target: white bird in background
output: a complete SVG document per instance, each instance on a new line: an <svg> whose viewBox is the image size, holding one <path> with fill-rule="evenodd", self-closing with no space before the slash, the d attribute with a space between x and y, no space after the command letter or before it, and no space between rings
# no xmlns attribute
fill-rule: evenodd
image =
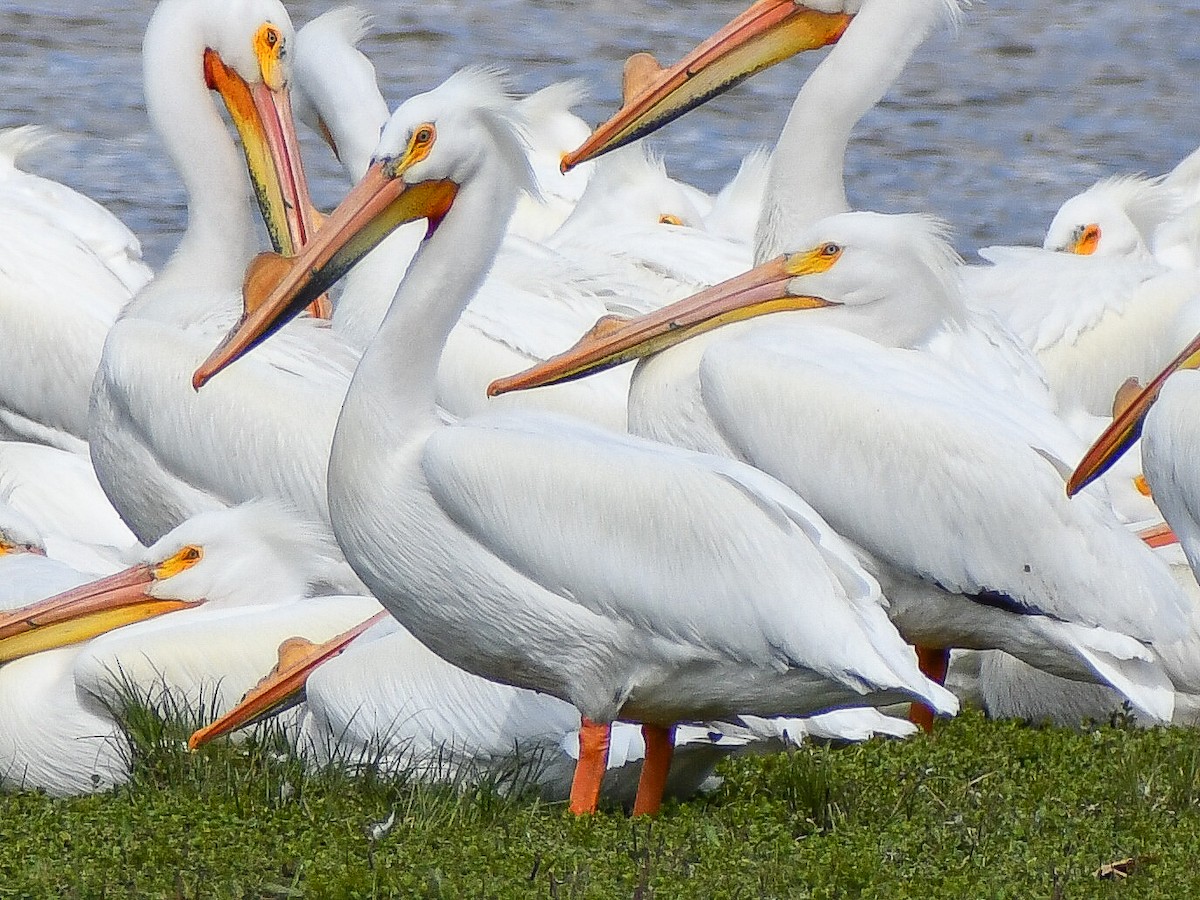
<svg viewBox="0 0 1200 900"><path fill-rule="evenodd" d="M19 789L40 789L57 796L110 787L120 781L129 761L112 718L89 710L76 693L70 671L76 648L63 648L0 665L0 759L0 786ZM84 583L92 577L48 555L37 526L20 513L0 501L0 614Z"/></svg>
<svg viewBox="0 0 1200 900"><path fill-rule="evenodd" d="M107 331L125 304L152 276L141 260L141 248L135 236L113 215L93 201L60 184L23 171L17 163L48 139L48 132L30 125L0 132L0 248L0 333L6 335L0 346L0 438L32 441L82 454L87 452L88 395Z"/></svg>
<svg viewBox="0 0 1200 900"><path fill-rule="evenodd" d="M213 394L196 396L187 375L242 311L242 276L256 246L251 187L244 162L219 115L209 84L221 94L238 129L274 241L292 248L308 235L302 211L309 208L286 96L293 28L277 0L214 6L201 0L163 0L149 21L143 50L148 114L188 189L188 225L177 250L155 280L137 296L110 331L92 393L91 453L98 477L122 517L142 540L149 544L192 515L263 497L282 499L311 521L328 522L325 469L339 404L312 401L314 394L343 392L357 357L322 324L305 317L289 327L267 354L250 361ZM348 568L340 586L350 591L358 586Z"/></svg>
<svg viewBox="0 0 1200 900"><path fill-rule="evenodd" d="M723 88L796 53L837 42L800 88L770 160L754 242L755 259L761 262L795 245L802 231L823 216L850 211L844 184L844 160L852 129L889 89L917 48L939 24L956 21L960 6L952 0L845 0L805 4L782 0L760 0L673 66L661 70L654 64L628 82L625 105L564 161L566 165L595 156L652 131L720 92ZM965 368L989 382L993 390L1055 408L1040 366L1029 351L991 315L961 308L957 314L961 327L946 329L928 348L955 367Z"/></svg>
<svg viewBox="0 0 1200 900"><path fill-rule="evenodd" d="M89 574L80 571L66 562L48 555L44 538L35 523L19 511L0 500L0 610L13 609L68 589L86 581L96 573Z"/></svg>
<svg viewBox="0 0 1200 900"><path fill-rule="evenodd" d="M959 327L958 261L938 224L922 217L848 213L822 220L800 237L801 250L652 315L598 331L555 360L494 386L499 390L529 387L671 348L643 361L634 375L630 401L630 429L646 436L738 458L782 479L866 554L867 568L880 579L901 632L920 646L1001 648L1055 674L1116 685L1138 706L1163 721L1171 718L1173 688L1142 642L1165 643L1183 635L1187 603L1166 569L1096 497L1069 503L1062 492L1067 459L1056 448L1071 440L1062 423L1042 407L995 394L988 383L950 367L924 349L939 330ZM785 309L806 311L717 329L720 323Z"/></svg>
<svg viewBox="0 0 1200 900"><path fill-rule="evenodd" d="M979 254L994 265L966 269L967 296L975 307L992 311L1038 356L1060 409L1107 417L1117 390L1131 376L1145 382L1161 369L1188 336L1180 334L1179 315L1200 300L1196 271L1169 268L1153 256L1149 242L1158 223L1178 206L1176 195L1157 179L1129 177L1105 180L1064 203L1048 229L1044 248L988 247Z"/></svg>
<svg viewBox="0 0 1200 900"><path fill-rule="evenodd" d="M309 596L341 564L340 556L316 528L304 524L292 511L265 502L202 514L182 524L145 551L142 563L97 581L83 583L55 596L0 615L0 700L7 712L0 747L0 778L60 794L86 792L122 782L130 760L118 740L114 715L132 703L187 718L226 712L277 663L281 644L293 636L322 642L381 609L370 596ZM95 782L86 760L102 768Z"/></svg>
<svg viewBox="0 0 1200 900"><path fill-rule="evenodd" d="M747 77L800 52L836 44L801 86L772 154L754 240L756 261L762 262L793 247L793 234L823 217L850 210L844 186L844 158L853 127L887 92L914 52L937 25L956 19L960 8L955 0L811 0L805 4L788 0L759 0L673 66L661 69L643 53L627 62L624 104L619 112L594 130L592 137L563 160L567 167L592 158L652 132Z"/></svg>
<svg viewBox="0 0 1200 900"><path fill-rule="evenodd" d="M643 144L623 149L595 163L594 172L578 204L559 229L545 239L545 244L591 273L598 284L603 285L610 312L643 312L687 295L746 269L751 263L752 250L747 239L735 242L706 231L706 216L713 211L713 199L668 176L661 160L652 156Z"/></svg>
<svg viewBox="0 0 1200 900"><path fill-rule="evenodd" d="M436 654L479 675L552 694L573 704L586 718L582 757L571 796L574 810L594 809L604 764L605 726L618 717L644 722L650 746L635 811L655 810L669 764L670 727L681 720L720 719L740 713L778 715L920 697L947 712L957 708L952 696L920 675L912 654L885 618L876 587L844 545L797 497L763 474L735 463L617 435L566 418L510 413L445 424L435 406L435 373L447 336L487 272L519 190L531 178L509 100L496 76L469 70L400 106L386 127L370 171L242 325L193 376L199 387L253 344L289 304L334 278L399 221L429 217L432 232L410 267L375 341L363 357L343 410L330 464L331 511L339 541L364 581L407 628Z"/></svg>
<svg viewBox="0 0 1200 900"><path fill-rule="evenodd" d="M85 572L98 573L121 567L134 552L142 548L112 507L100 486L88 460L80 455L42 445L0 440L0 502L27 517L37 527L49 555Z"/></svg>

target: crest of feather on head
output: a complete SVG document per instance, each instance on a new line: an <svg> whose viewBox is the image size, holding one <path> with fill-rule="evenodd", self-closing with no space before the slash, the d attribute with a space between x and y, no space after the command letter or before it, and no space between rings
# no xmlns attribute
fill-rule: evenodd
<svg viewBox="0 0 1200 900"><path fill-rule="evenodd" d="M356 46L370 33L374 19L371 13L352 5L335 8L310 21L298 33L298 38L303 34L326 33L332 37L351 46Z"/></svg>
<svg viewBox="0 0 1200 900"><path fill-rule="evenodd" d="M529 162L528 124L521 110L507 74L499 68L487 66L471 66L454 73L436 88L405 103L400 109L419 101L422 109L426 103L438 113L428 115L435 122L448 116L465 115L476 120L487 132L499 160L508 173L508 179L522 191L540 200L535 176Z"/></svg>

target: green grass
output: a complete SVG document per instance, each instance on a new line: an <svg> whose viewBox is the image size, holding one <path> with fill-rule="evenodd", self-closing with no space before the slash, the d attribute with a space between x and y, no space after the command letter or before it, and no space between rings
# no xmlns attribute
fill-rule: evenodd
<svg viewBox="0 0 1200 900"><path fill-rule="evenodd" d="M1079 732L988 722L975 712L939 725L933 738L806 750L724 764L724 786L710 797L669 806L654 821L634 821L615 811L576 821L559 805L504 797L489 787L460 791L368 775L352 779L330 772L307 774L296 760L278 752L271 734L238 747L221 745L192 756L179 749L183 729L150 725L138 729L134 780L112 794L63 801L28 793L0 795L0 897L546 897L550 898L899 897L1123 898L1200 896L1200 744L1192 731L1109 727ZM1103 881L1093 874L1100 866L1130 857L1138 862L1129 878ZM373 837L371 827L395 814L391 829Z"/></svg>

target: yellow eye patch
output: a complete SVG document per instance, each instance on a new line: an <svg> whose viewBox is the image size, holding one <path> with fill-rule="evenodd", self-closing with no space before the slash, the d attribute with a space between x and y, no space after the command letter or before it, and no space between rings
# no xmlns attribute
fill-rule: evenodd
<svg viewBox="0 0 1200 900"><path fill-rule="evenodd" d="M153 572L155 579L160 580L167 579L191 568L203 558L203 549L195 545L187 545L168 558L154 567Z"/></svg>
<svg viewBox="0 0 1200 900"><path fill-rule="evenodd" d="M786 267L788 273L794 276L818 274L827 271L835 264L842 254L843 250L841 246L832 242L827 242L809 251L793 254L787 258Z"/></svg>
<svg viewBox="0 0 1200 900"><path fill-rule="evenodd" d="M431 150L436 140L436 127L431 123L425 123L415 129L409 143L402 162L402 167L406 168L426 158Z"/></svg>
<svg viewBox="0 0 1200 900"><path fill-rule="evenodd" d="M260 26L255 35L253 45L264 83L272 90L277 91L284 87L284 75L282 67L282 60L285 54L285 38L278 27L270 23L265 23Z"/></svg>

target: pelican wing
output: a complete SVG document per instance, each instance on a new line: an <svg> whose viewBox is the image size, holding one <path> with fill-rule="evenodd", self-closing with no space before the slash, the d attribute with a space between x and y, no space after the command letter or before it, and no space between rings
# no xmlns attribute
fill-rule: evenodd
<svg viewBox="0 0 1200 900"><path fill-rule="evenodd" d="M669 641L710 649L780 670L802 665L863 691L880 684L913 683L912 655L885 619L876 583L860 568L848 547L798 498L776 481L737 463L596 430L571 420L523 415L518 417L494 416L438 431L427 443L422 464L435 499L461 527L516 571L566 601Z"/></svg>
<svg viewBox="0 0 1200 900"><path fill-rule="evenodd" d="M783 479L823 512L835 529L873 554L957 593L991 596L1001 603L1069 621L1109 628L1150 641L1181 633L1185 601L1166 568L1096 498L1066 498L1062 463L1039 432L1062 427L1042 409L1000 401L979 383L916 351L886 348L853 334L828 328L785 326L712 345L701 363L701 383L706 405L727 440L752 464Z"/></svg>
<svg viewBox="0 0 1200 900"><path fill-rule="evenodd" d="M112 329L93 400L99 427L93 429L92 452L100 478L120 479L120 512L144 540L155 539L195 512L263 497L285 499L313 521L328 521L325 475L334 428L357 356L332 330L306 318L296 321L199 393L191 388L191 373L207 355L228 324L181 330L144 319L125 318Z"/></svg>
<svg viewBox="0 0 1200 900"><path fill-rule="evenodd" d="M1074 344L1082 333L1096 326L1106 314L1123 312L1140 286L1163 271L1156 262L1097 256L1083 256L1034 248L997 246L981 249L979 254L994 265L966 267L963 272L968 302L977 308L991 310L1033 350L1039 352L1060 342Z"/></svg>

